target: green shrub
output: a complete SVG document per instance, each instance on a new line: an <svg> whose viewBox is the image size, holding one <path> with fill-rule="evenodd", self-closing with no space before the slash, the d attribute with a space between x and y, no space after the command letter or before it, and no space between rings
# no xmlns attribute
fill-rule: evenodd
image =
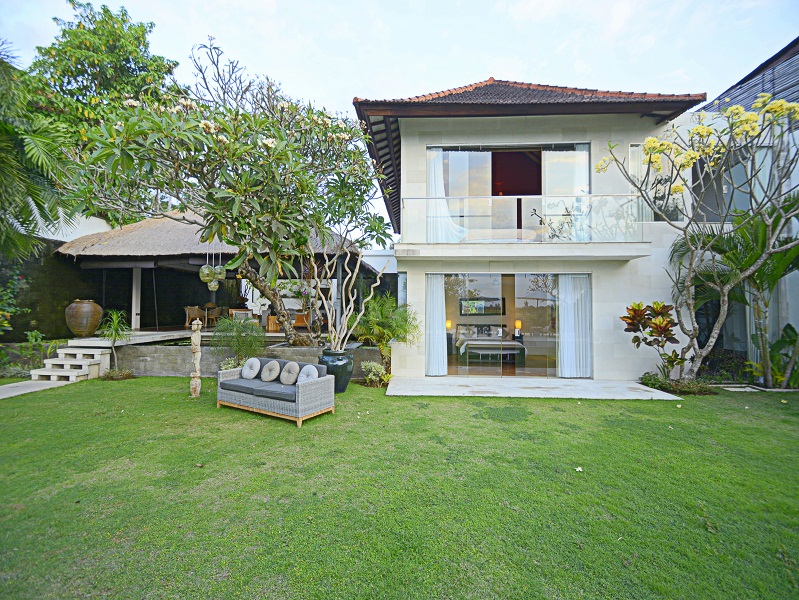
<svg viewBox="0 0 799 600"><path fill-rule="evenodd" d="M368 303L362 318L355 329L354 334L359 341L371 343L379 348L384 369L388 372L391 367L391 351L390 342L394 340L400 342L413 342L420 333L420 322L416 313L406 305L398 307L396 299L387 294L374 296Z"/></svg>
<svg viewBox="0 0 799 600"><path fill-rule="evenodd" d="M246 361L246 359L239 360L235 357L229 357L221 362L219 369L222 370L226 370L238 368L242 367Z"/></svg>
<svg viewBox="0 0 799 600"><path fill-rule="evenodd" d="M259 356L263 349L266 339L265 331L261 328L257 322L232 319L228 318L220 318L217 323L211 341L211 346L217 348L229 348L238 361L243 361L251 357Z"/></svg>
<svg viewBox="0 0 799 600"><path fill-rule="evenodd" d="M366 387L386 387L392 377L381 364L373 361L362 361L361 366L364 373Z"/></svg>
<svg viewBox="0 0 799 600"><path fill-rule="evenodd" d="M134 371L130 369L118 369L110 369L100 376L101 380L112 381L116 381L132 379L134 376Z"/></svg>
<svg viewBox="0 0 799 600"><path fill-rule="evenodd" d="M658 374L652 372L648 372L643 374L640 380L643 385L669 393L679 395L717 395L718 393L714 388L705 383L695 380L674 380L665 378Z"/></svg>

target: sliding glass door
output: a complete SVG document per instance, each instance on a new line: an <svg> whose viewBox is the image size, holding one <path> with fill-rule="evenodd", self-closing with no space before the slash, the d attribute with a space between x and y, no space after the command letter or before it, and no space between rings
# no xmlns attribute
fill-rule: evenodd
<svg viewBox="0 0 799 600"><path fill-rule="evenodd" d="M523 274L453 273L454 274L427 274L426 325L426 374L430 376L458 375L475 376L592 377L590 277L585 274L563 275L536 273Z"/></svg>

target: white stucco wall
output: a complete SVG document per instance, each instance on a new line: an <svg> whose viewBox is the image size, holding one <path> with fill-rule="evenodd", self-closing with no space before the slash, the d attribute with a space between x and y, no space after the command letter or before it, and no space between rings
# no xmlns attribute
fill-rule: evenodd
<svg viewBox="0 0 799 600"><path fill-rule="evenodd" d="M654 350L647 348L635 349L619 318L631 302L669 301L671 297L671 282L665 271L669 246L674 237L673 229L667 223L645 223L643 240L649 243L649 255L631 260L571 259L552 259L535 256L537 244L529 245L525 258L519 258L519 251L508 252L515 258L493 257L489 260L476 255L424 258L424 249L419 257L400 257L403 243L396 245L398 271L407 273L408 301L425 323L425 273L590 273L592 289L592 321L593 375L595 379L636 380L643 372L654 370L658 360ZM608 141L618 145L617 154L627 159L629 143L642 143L645 137L659 134L668 125L657 126L653 119L630 115L603 115L599 116L404 119L400 121L402 137L402 194L405 199L426 196L426 150L428 146L489 144L528 145L564 142L590 142L590 165L594 164L607 154ZM415 345L397 344L392 350L392 372L398 376L424 376L425 342L423 334ZM629 184L614 167L606 173L598 174L591 170L591 190L593 194L629 194ZM403 222L406 227L420 227L424 224Z"/></svg>

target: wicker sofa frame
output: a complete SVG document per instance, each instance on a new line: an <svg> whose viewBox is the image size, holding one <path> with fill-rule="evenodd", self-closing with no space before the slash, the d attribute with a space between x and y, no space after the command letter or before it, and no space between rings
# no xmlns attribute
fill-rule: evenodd
<svg viewBox="0 0 799 600"><path fill-rule="evenodd" d="M296 392L294 402L261 396L232 390L222 389L221 383L241 378L241 368L219 371L218 376L218 392L217 407L227 406L294 421L300 428L303 421L326 412L335 413L334 388L335 376L326 374L326 365L313 365L322 374L319 378L295 384ZM284 360L259 358L262 370L264 365L272 360L277 360L282 370L286 363L291 362ZM298 363L301 369L308 363Z"/></svg>

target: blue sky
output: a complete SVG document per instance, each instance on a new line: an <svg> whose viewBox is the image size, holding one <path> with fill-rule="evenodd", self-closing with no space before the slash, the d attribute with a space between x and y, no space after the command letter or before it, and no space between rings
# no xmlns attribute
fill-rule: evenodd
<svg viewBox="0 0 799 600"><path fill-rule="evenodd" d="M339 112L354 114L351 103L354 96L372 99L404 97L457 87L492 77L526 82L612 90L676 93L706 92L711 99L799 35L799 0L678 0L652 2L645 0L523 0L465 1L425 0L393 1L340 0L328 2L296 0L195 0L191 2L163 0L105 1L113 10L124 4L135 21L153 21L156 26L151 38L151 51L180 61L179 79L190 81L187 57L192 47L213 35L229 57L238 59L252 74L264 74L281 83L286 92ZM64 0L0 0L0 37L10 41L23 67L29 65L37 45L49 45L58 31L51 17L71 18L72 10Z"/></svg>

